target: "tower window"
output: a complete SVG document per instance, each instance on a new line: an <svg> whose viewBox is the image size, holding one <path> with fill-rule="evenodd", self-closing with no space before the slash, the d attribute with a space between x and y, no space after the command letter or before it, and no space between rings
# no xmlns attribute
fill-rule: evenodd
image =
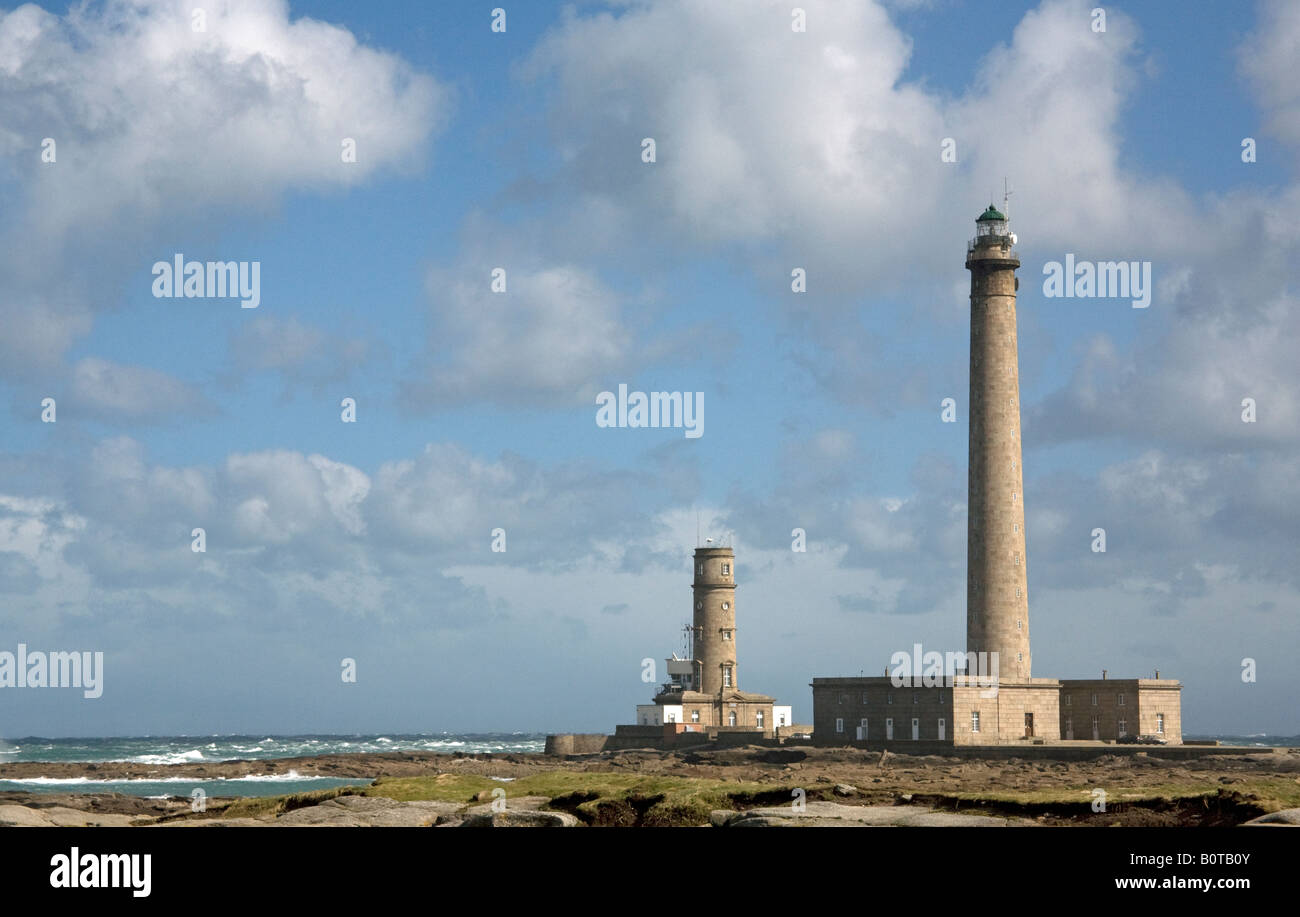
<svg viewBox="0 0 1300 917"><path fill-rule="evenodd" d="M730 565L724 563L721 567L721 573L725 576L730 574Z"/></svg>
<svg viewBox="0 0 1300 917"><path fill-rule="evenodd" d="M724 666L723 669L724 683L724 687L732 687L732 666Z"/></svg>
<svg viewBox="0 0 1300 917"><path fill-rule="evenodd" d="M701 563L697 565L697 574L704 574L704 565Z"/></svg>
<svg viewBox="0 0 1300 917"><path fill-rule="evenodd" d="M1020 527L1018 523L1013 523L1013 533L1019 533L1019 529Z"/></svg>
<svg viewBox="0 0 1300 917"><path fill-rule="evenodd" d="M725 610L729 610L730 607L729 602L724 601L722 604L722 608L725 612Z"/></svg>
<svg viewBox="0 0 1300 917"><path fill-rule="evenodd" d="M1017 653L1017 661L1023 661L1023 653Z"/></svg>
<svg viewBox="0 0 1300 917"><path fill-rule="evenodd" d="M731 641L732 637L732 631L728 629L722 631L722 639L725 641Z"/></svg>
<svg viewBox="0 0 1300 917"><path fill-rule="evenodd" d="M1021 554L1017 553L1014 555L1015 565L1020 565L1020 555Z"/></svg>
<svg viewBox="0 0 1300 917"><path fill-rule="evenodd" d="M1012 502L1014 503L1016 502L1018 497L1018 493L1014 492L1012 494Z"/></svg>
<svg viewBox="0 0 1300 917"><path fill-rule="evenodd" d="M1016 598L1021 598L1022 594L1022 592L1021 587L1017 587L1016 590Z"/></svg>
<svg viewBox="0 0 1300 917"><path fill-rule="evenodd" d="M1023 624L1022 620L1018 619L1017 622L1017 630L1019 631L1023 629Z"/></svg>
<svg viewBox="0 0 1300 917"><path fill-rule="evenodd" d="M698 610L702 610L703 605L702 601L697 600L696 605L696 609Z"/></svg>

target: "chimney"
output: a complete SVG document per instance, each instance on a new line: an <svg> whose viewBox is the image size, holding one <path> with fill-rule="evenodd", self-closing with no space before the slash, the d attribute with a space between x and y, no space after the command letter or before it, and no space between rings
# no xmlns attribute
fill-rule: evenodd
<svg viewBox="0 0 1300 917"><path fill-rule="evenodd" d="M1102 680L1106 680L1107 676L1107 670L1103 668L1102 673Z"/></svg>

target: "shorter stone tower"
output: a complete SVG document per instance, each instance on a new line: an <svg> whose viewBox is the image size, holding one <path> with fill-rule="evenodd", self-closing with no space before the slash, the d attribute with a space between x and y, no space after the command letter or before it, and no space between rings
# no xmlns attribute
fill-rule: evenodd
<svg viewBox="0 0 1300 917"><path fill-rule="evenodd" d="M719 695L725 690L737 690L739 686L737 665L735 611L735 556L731 547L704 547L696 549L694 556L693 603L693 641L696 687L704 694Z"/></svg>
<svg viewBox="0 0 1300 917"><path fill-rule="evenodd" d="M638 704L636 726L619 726L619 740L639 741L649 735L635 730L662 726L675 733L704 733L712 740L721 735L732 735L736 741L744 741L758 733L768 738L793 730L792 707L776 704L773 697L739 689L736 614L736 581L735 552L731 546L715 546L711 538L695 550L692 559L692 619L686 630L690 637L684 658L675 654L666 660L668 677L650 704Z"/></svg>

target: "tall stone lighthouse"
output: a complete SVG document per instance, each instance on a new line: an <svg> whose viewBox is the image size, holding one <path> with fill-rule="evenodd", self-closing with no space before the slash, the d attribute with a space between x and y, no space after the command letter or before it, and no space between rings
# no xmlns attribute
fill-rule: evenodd
<svg viewBox="0 0 1300 917"><path fill-rule="evenodd" d="M968 508L967 631L965 670L947 685L925 681L926 661L892 662L885 675L813 678L814 744L866 747L949 745L1053 744L1064 741L1124 742L1141 735L1154 742L1181 743L1181 683L1171 678L1114 678L1103 668L1100 679L1056 679L1031 676L1016 310L1019 261L1006 215L991 204L976 220L977 232L967 247L965 266L970 272L970 403Z"/></svg>
<svg viewBox="0 0 1300 917"><path fill-rule="evenodd" d="M1020 264L1006 216L991 205L977 219L976 236L969 242L965 266L971 272L969 476L968 483L967 652L997 654L999 676L1004 679L1030 679L1031 673L1017 343L1016 296L1019 283L1014 273Z"/></svg>

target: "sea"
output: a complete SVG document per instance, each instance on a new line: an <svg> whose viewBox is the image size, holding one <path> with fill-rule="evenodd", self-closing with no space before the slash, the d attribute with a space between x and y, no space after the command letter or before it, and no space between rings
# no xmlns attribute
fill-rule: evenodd
<svg viewBox="0 0 1300 917"><path fill-rule="evenodd" d="M311 735L278 736L243 735L79 738L53 738L31 737L0 740L0 765L11 762L124 762L146 764L210 763L233 760L264 760L318 755L410 751L452 753L542 753L546 735L537 733L437 734ZM153 779L98 779L87 777L31 777L19 779L0 779L0 791L20 791L42 793L116 793L154 798L177 797L193 798L200 789L205 796L264 796L281 795L348 785L365 785L369 780L301 775L292 770L284 774L253 775L236 778L169 777Z"/></svg>
<svg viewBox="0 0 1300 917"><path fill-rule="evenodd" d="M275 736L238 735L80 738L38 738L0 739L0 766L9 762L125 762L157 765L285 758L333 754L408 751L451 753L542 753L546 735L539 733L502 733L468 734L439 733L435 734L314 735ZM45 793L117 793L155 798L193 797L198 789L208 796L274 796L347 785L365 785L369 780L303 775L293 772L230 778L169 777L152 779L99 779L87 777L31 777L20 779L0 779L0 790ZM1252 735L1188 735L1184 739L1216 739L1222 744L1264 747L1300 747L1300 736Z"/></svg>

